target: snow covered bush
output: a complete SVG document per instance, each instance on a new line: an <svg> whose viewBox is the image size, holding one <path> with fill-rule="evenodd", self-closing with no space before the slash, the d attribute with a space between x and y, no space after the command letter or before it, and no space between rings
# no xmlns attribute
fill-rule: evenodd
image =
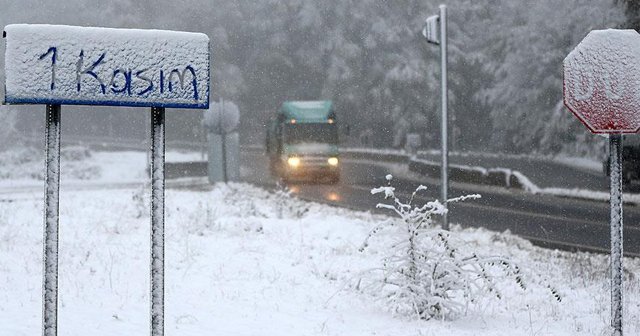
<svg viewBox="0 0 640 336"><path fill-rule="evenodd" d="M186 211L179 208L167 208L167 213L177 214L187 222L193 224L189 232L201 235L208 231L230 230L240 234L264 234L265 224L272 223L274 218L280 220L299 219L309 211L309 204L292 195L291 191L279 184L273 192L240 183L231 182L222 184L216 184L213 189L215 193L215 202L204 202L194 205L195 210ZM135 203L140 204L138 212L144 211L145 216L149 211L144 209L148 206L147 198L143 199L138 196L134 195ZM221 205L216 205L217 201Z"/></svg>
<svg viewBox="0 0 640 336"><path fill-rule="evenodd" d="M286 184L278 181L275 191L274 191L276 215L278 219L289 218L301 218L309 209L307 204L298 200L292 193Z"/></svg>
<svg viewBox="0 0 640 336"><path fill-rule="evenodd" d="M150 183L145 183L139 187L133 192L132 197L132 203L135 210L135 218L149 217L150 213L149 203L150 201Z"/></svg>
<svg viewBox="0 0 640 336"><path fill-rule="evenodd" d="M396 230L392 234L394 241L390 249L391 253L383 258L382 278L373 285L373 293L381 293L391 310L402 315L415 316L423 319L440 318L454 318L465 312L469 304L475 302L479 297L490 294L499 299L503 297L496 286L496 281L505 277L513 279L523 290L526 286L519 267L504 257L496 256L481 256L472 251L452 232L442 230L434 225L433 216L443 214L448 210L437 200L418 205L416 195L427 188L420 185L405 204L397 197L391 184L392 176L387 175L388 185L373 189L371 194L384 194L385 199L391 199L392 203L380 203L377 207L394 211L400 217L385 221L374 227L367 236L360 250L362 252L369 247L369 240L383 230L388 228ZM447 200L448 203L480 198L480 195L469 195Z"/></svg>

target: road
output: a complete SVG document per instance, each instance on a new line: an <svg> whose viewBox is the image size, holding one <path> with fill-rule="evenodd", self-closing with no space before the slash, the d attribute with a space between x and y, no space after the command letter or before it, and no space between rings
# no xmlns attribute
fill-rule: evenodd
<svg viewBox="0 0 640 336"><path fill-rule="evenodd" d="M452 183L449 192L450 197L469 194L481 194L483 198L454 204L450 208L450 221L469 227L483 227L491 230L500 231L508 230L541 246L573 250L608 252L610 239L608 203L602 202L563 198L547 195L532 195L519 190L509 190L502 188L456 183ZM336 185L293 183L289 185L290 189L301 198L339 205L359 210L373 210L382 199L370 193L371 188L386 184L384 176L391 171L384 163L366 161L342 160L342 181ZM275 185L274 179L269 176L267 169L267 159L262 153L246 152L242 154L243 177L244 181L264 185ZM632 256L640 256L640 206L624 206L624 244L625 254ZM394 176L394 184L398 195L408 197L420 183L429 188L417 200L425 201L439 197L439 181L429 178L406 176Z"/></svg>
<svg viewBox="0 0 640 336"><path fill-rule="evenodd" d="M482 227L497 231L508 230L541 246L564 249L605 252L609 252L609 203L542 195L533 195L520 190L452 182L450 186L449 197L471 194L481 194L483 198L454 204L450 208L450 221L468 227ZM421 184L429 188L418 197L418 201L425 202L439 197L439 180L416 175L408 172L394 173L402 164L343 159L341 163L342 169L342 181L335 185L293 183L288 186L300 198L366 211L384 211L375 209L376 204L383 201L378 195L371 195L370 189L386 184L385 176L393 171L396 194L406 199ZM246 150L241 153L241 174L245 182L271 187L275 186L275 180L268 174L268 158L258 151ZM640 256L640 206L624 205L624 243L625 255ZM3 189L0 195L0 202L15 200L17 194L28 192L39 195L43 188L39 185ZM202 162L179 166L180 172L167 171L167 177L185 175L205 176L207 167ZM206 182L203 178L168 180L167 188L188 188L200 190L206 189ZM128 188L137 186L141 183L122 183L117 185L89 184L72 185L66 184L64 190L80 190L100 188Z"/></svg>

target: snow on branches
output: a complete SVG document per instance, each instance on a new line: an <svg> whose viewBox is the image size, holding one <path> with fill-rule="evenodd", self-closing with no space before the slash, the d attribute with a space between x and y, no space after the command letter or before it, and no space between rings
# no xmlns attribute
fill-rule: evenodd
<svg viewBox="0 0 640 336"><path fill-rule="evenodd" d="M444 231L434 225L433 215L443 215L447 210L440 201L436 200L420 204L417 195L428 188L421 185L413 192L406 204L396 195L390 174L387 178L388 185L373 189L371 194L384 194L385 199L392 202L378 204L377 207L394 211L399 217L380 223L371 230L360 249L361 253L368 248L370 239L385 229L393 229L394 240L390 247L390 254L383 258L382 277L373 286L373 293L380 293L391 310L402 315L417 316L422 319L441 318L453 318L465 312L469 304L482 296L489 294L501 300L502 296L496 285L497 280L503 278L511 278L524 290L526 286L519 267L504 257L496 256L481 256L470 250L464 242L457 239L454 232ZM480 198L480 195L469 195L447 200L448 203Z"/></svg>

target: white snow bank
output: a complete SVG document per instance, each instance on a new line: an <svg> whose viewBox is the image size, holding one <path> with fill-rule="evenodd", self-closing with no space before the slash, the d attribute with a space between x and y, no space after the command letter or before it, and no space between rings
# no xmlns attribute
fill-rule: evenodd
<svg viewBox="0 0 640 336"><path fill-rule="evenodd" d="M582 189L572 189L550 188L544 188L540 189L539 193L553 195L563 197L579 198L583 199L599 201L604 201L608 202L610 200L610 196L609 192L588 190ZM640 205L640 194L623 193L623 203L630 203Z"/></svg>
<svg viewBox="0 0 640 336"><path fill-rule="evenodd" d="M112 183L116 184L129 183L144 183L148 178L146 171L147 164L146 152L136 151L122 151L118 152L98 151L90 151L86 147L76 146L69 147L63 146L61 153L61 185L86 185ZM12 187L34 186L41 187L44 179L44 152L29 147L15 150L0 152L0 192L3 188ZM206 161L199 152L167 151L165 158L166 162L179 162Z"/></svg>
<svg viewBox="0 0 640 336"><path fill-rule="evenodd" d="M187 151L167 151L165 157L165 162L194 162L207 161L207 153Z"/></svg>
<svg viewBox="0 0 640 336"><path fill-rule="evenodd" d="M6 77L6 102L13 104L66 104L173 107L190 108L207 108L209 103L209 39L205 34L155 30L123 29L45 25L16 24L5 26L6 40L5 73Z"/></svg>
<svg viewBox="0 0 640 336"><path fill-rule="evenodd" d="M417 321L393 316L375 297L357 290L358 283L364 286L370 275L369 270L379 267L381 258L389 253L386 247L399 238L382 232L366 253L357 252L371 228L385 217L303 202L286 202L295 209L307 208L307 212L293 211L283 219L277 219L276 197L266 191L246 185L231 185L204 192L167 190L166 231L166 329L168 334L183 335L440 335L444 336L593 335L607 334L609 317L608 264L605 255L575 254L541 249L507 233L501 234L479 229L462 230L454 225L453 231L479 254L507 256L520 265L527 281L527 291L520 290L510 279L498 283L504 299L486 298L470 305L465 316L455 321ZM140 335L148 332L149 284L149 221L145 190L119 190L61 193L60 290L59 326L61 335L84 336L89 329L92 335ZM0 201L0 335L38 335L41 321L42 227L42 200L22 199L12 203ZM640 290L636 281L627 278L625 297L625 329L632 334L640 330L639 308ZM640 269L639 260L625 259L628 278L636 278ZM562 302L555 301L544 286L547 282L555 285L563 298Z"/></svg>
<svg viewBox="0 0 640 336"><path fill-rule="evenodd" d="M44 153L31 147L22 147L8 150L0 153L0 185L4 182L32 181L44 181ZM61 170L63 170L66 177L73 180L92 180L99 179L101 175L101 167L94 162L92 154L87 148L78 146L63 147L60 154L61 160Z"/></svg>
<svg viewBox="0 0 640 336"><path fill-rule="evenodd" d="M610 192L582 189L550 188L540 188L526 177L526 176L518 171L511 171L511 173L518 181L525 191L534 194L543 194L561 197L575 198L598 201L604 201L608 202L610 199ZM623 203L640 204L640 194L635 194L626 192L628 193L623 193Z"/></svg>
<svg viewBox="0 0 640 336"><path fill-rule="evenodd" d="M557 156L552 159L555 162L571 167L593 172L602 173L603 169L603 165L602 161L597 160L588 158L580 157Z"/></svg>

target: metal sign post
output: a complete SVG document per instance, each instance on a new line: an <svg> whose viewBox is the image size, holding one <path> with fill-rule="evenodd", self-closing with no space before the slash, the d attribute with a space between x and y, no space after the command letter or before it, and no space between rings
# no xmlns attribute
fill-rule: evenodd
<svg viewBox="0 0 640 336"><path fill-rule="evenodd" d="M427 18L422 32L427 41L433 44L440 45L441 57L441 126L441 196L444 207L447 208L448 193L448 117L447 104L448 98L447 75L447 8L444 4L439 6L440 11L439 15L431 16ZM442 228L449 231L449 225L447 211L443 215L443 223ZM439 21L440 31L439 37L436 32L436 28Z"/></svg>
<svg viewBox="0 0 640 336"><path fill-rule="evenodd" d="M623 269L622 263L623 243L623 219L622 196L622 136L619 134L613 134L609 136L610 162L610 211L611 233L611 298L612 314L611 325L615 332L615 335L622 335L622 325L623 303L622 297Z"/></svg>
<svg viewBox="0 0 640 336"><path fill-rule="evenodd" d="M592 133L609 134L610 174L611 278L611 326L614 336L623 336L623 246L622 161L622 133L637 133L640 129L640 111L638 100L640 89L637 84L640 80L640 70L637 66L640 62L640 34L633 30L608 30L592 30L565 59L563 63L563 74L564 104Z"/></svg>
<svg viewBox="0 0 640 336"><path fill-rule="evenodd" d="M209 151L207 168L209 183L221 182L238 181L240 176L239 157L239 139L237 130L240 119L240 113L238 107L235 103L220 98L219 102L214 102L209 110L204 113L202 124L206 128L208 135L208 143Z"/></svg>
<svg viewBox="0 0 640 336"><path fill-rule="evenodd" d="M160 336L164 335L164 256L165 252L164 245L164 200L165 178L164 170L165 162L165 109L160 107L153 107L151 110L151 186L152 190L151 195L151 336Z"/></svg>
<svg viewBox="0 0 640 336"><path fill-rule="evenodd" d="M61 105L47 105L46 107L46 125L45 134L46 150L45 173L45 202L44 209L45 213L44 228L44 251L43 284L43 336L57 336L58 276L59 197L60 157L60 127Z"/></svg>

